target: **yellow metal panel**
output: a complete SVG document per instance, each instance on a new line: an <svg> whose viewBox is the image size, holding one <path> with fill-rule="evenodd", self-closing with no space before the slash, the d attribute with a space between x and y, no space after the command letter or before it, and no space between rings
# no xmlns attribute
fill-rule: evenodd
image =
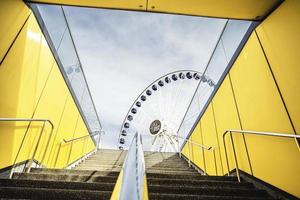
<svg viewBox="0 0 300 200"><path fill-rule="evenodd" d="M181 152L185 157L189 158L188 149L188 147L187 142L183 147L181 151Z"/></svg>
<svg viewBox="0 0 300 200"><path fill-rule="evenodd" d="M1 0L0 3L0 61L1 61L11 45L27 18L30 13L30 11L22 0Z"/></svg>
<svg viewBox="0 0 300 200"><path fill-rule="evenodd" d="M117 200L119 199L122 183L123 173L123 169L122 169L119 174L115 185L113 191L112 195L110 199L111 200Z"/></svg>
<svg viewBox="0 0 300 200"><path fill-rule="evenodd" d="M299 24L300 18L300 0L286 0L283 4L266 19L257 29L258 34L270 63L281 92L291 117L297 133L300 134L300 91L299 87L300 83L300 69L299 65L300 39L300 28Z"/></svg>
<svg viewBox="0 0 300 200"><path fill-rule="evenodd" d="M68 156L69 145L60 146L63 139L68 139L72 138L75 131L77 120L79 113L70 93L68 96L66 104L65 104L63 113L60 120L59 124L57 124L57 131L54 133L52 142L51 142L49 153L50 155L48 161L47 159L48 164L52 167L56 167L60 168L65 167Z"/></svg>
<svg viewBox="0 0 300 200"><path fill-rule="evenodd" d="M50 76L48 80L34 115L34 118L46 118L52 121L55 126L55 129L51 138L54 139L54 135L57 130L61 117L63 113L64 106L68 95L68 90L66 86L63 78L56 64L53 68L51 71ZM46 149L50 135L50 130L51 129L47 128L44 133L41 141L41 145L38 152L36 159L40 161ZM49 155L47 153L47 161ZM42 163L45 164L47 163Z"/></svg>
<svg viewBox="0 0 300 200"><path fill-rule="evenodd" d="M269 69L267 62L261 49L256 35L252 34L230 72L233 84L233 88L235 92L243 128L246 130L252 130L274 132L281 132L292 133L292 128ZM254 174L257 177L271 184L296 196L300 197L299 185L300 181L300 166L299 151L295 142L293 139L287 139L263 136L251 136L247 135L246 139L248 144L249 152Z"/></svg>
<svg viewBox="0 0 300 200"><path fill-rule="evenodd" d="M145 174L144 179L144 183L143 187L144 185L143 194L143 200L149 200L148 189L147 178Z"/></svg>
<svg viewBox="0 0 300 200"><path fill-rule="evenodd" d="M45 86L45 83L49 76L51 70L54 65L54 67L58 67L56 64L51 51L46 41L46 40L40 31L36 22L34 22L34 26L36 26L38 31L35 33L39 33L41 36L40 49L38 58L37 73L35 78L36 82L35 89L36 90L35 94L35 105L37 104L41 94Z"/></svg>
<svg viewBox="0 0 300 200"><path fill-rule="evenodd" d="M192 149L191 147L193 153L191 154L193 155L192 159L193 163L197 165L200 169L204 170L205 166L204 165L203 152L202 148L196 145L191 144ZM190 138L192 141L198 144L203 145L202 139L201 136L202 132L201 130L201 126L200 122L199 122L193 132Z"/></svg>
<svg viewBox="0 0 300 200"><path fill-rule="evenodd" d="M49 3L54 4L70 5L79 6L91 7L108 8L121 9L140 10L146 10L146 0L79 0L33 0L33 2Z"/></svg>
<svg viewBox="0 0 300 200"><path fill-rule="evenodd" d="M154 12L160 12L175 13L192 15L205 16L227 18L250 19L259 19L267 14L272 8L275 5L280 1L278 0L171 0L148 0L148 10Z"/></svg>
<svg viewBox="0 0 300 200"><path fill-rule="evenodd" d="M2 98L0 100L0 113L1 117L22 118L31 118L42 90L46 82L47 76L54 61L48 58L52 55L44 49L47 48L43 42L43 38L33 15L28 20L5 59L0 67L0 87ZM3 126L0 126L1 132L0 137L3 137L7 139L0 141L8 141L4 145L0 145L3 149L0 150L0 152L6 155L0 164L0 168L11 165L20 145L26 129L29 123L7 123ZM26 158L27 151L24 150L18 160L21 161ZM35 124L33 124L40 127L41 123Z"/></svg>
<svg viewBox="0 0 300 200"><path fill-rule="evenodd" d="M213 99L214 111L219 141L222 158L222 162L224 167L224 173L228 173L225 156L223 141L223 135L225 131L229 129L233 129L240 130L241 128L239 122L238 116L237 109L235 105L233 93L232 88L230 82L229 75L224 80ZM234 136L234 143L237 149L239 149L237 156L238 156L239 166L243 171L250 173L249 165L247 161L247 156L244 141L242 135L237 135L239 136ZM229 167L230 165L229 171L235 169L234 164L232 157L232 148L229 135L227 135L225 139L227 152L229 156Z"/></svg>
<svg viewBox="0 0 300 200"><path fill-rule="evenodd" d="M71 155L69 162L69 164L70 164L78 159L83 155L84 155L84 152L87 151L87 142L89 140L85 139L81 139L81 140L74 141L73 143ZM74 136L74 138L79 138L77 137L85 136L89 134L84 122L80 115L79 117L76 128ZM89 137L88 139L91 140ZM90 149L88 149L88 150L92 150Z"/></svg>
<svg viewBox="0 0 300 200"><path fill-rule="evenodd" d="M213 151L204 151L206 164L207 172L210 175L221 175L222 173L222 167L220 159L220 153L218 149L218 143L216 135L216 130L214 122L214 117L212 108L211 103L201 119L201 125L203 138L203 142L204 146L208 147L212 147L216 149L215 155L214 157Z"/></svg>
<svg viewBox="0 0 300 200"><path fill-rule="evenodd" d="M49 48L33 15L31 15L22 29L0 67L0 87L2 98L0 98L0 117L23 118L44 118L49 119L54 123L55 129L53 134L59 137L52 137L48 146L48 141L50 134L50 126L47 124L42 136L40 145L37 151L35 159L39 161L44 161L43 164L47 165L54 162L55 152L52 151L52 146L60 142L60 139L65 138L69 134L73 135L75 128L77 118L79 114L69 91ZM1 157L0 168L6 167L13 164L23 138L26 132L25 140L17 160L17 163L31 158L37 143L42 125L42 123L31 123L27 133L28 123L15 123L7 122L0 125L0 154ZM95 147L93 143L89 137L86 141L87 148L76 156L80 158L85 151L89 151ZM0 8L5 8L9 9L13 2L17 9L18 6L17 1L0 1L4 6ZM81 134L88 133L80 117L80 126ZM65 107L67 107L67 119L62 120ZM46 146L48 150L45 159L43 159ZM67 96L69 96L67 104L66 102ZM73 128L73 131L66 131ZM19 16L15 16L17 21ZM13 34L8 31L7 34Z"/></svg>

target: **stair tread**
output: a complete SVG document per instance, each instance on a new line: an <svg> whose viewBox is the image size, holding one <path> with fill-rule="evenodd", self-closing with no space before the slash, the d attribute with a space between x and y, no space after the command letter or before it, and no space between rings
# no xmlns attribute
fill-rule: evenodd
<svg viewBox="0 0 300 200"><path fill-rule="evenodd" d="M208 194L216 196L249 196L249 195L257 197L264 197L268 196L266 192L264 190L254 189L235 188L217 187L204 187L198 186L200 187L190 186L187 187L183 186L176 186L158 185L152 186L154 185L149 185L148 188L149 193L161 193L182 194L191 193L196 194L200 194L205 195L203 194Z"/></svg>
<svg viewBox="0 0 300 200"><path fill-rule="evenodd" d="M111 195L112 191L102 191L80 190L60 189L42 188L38 188L18 187L0 187L0 197L20 199L18 198L25 199L57 199L61 200L70 199L78 200L101 199L109 199Z"/></svg>
<svg viewBox="0 0 300 200"><path fill-rule="evenodd" d="M247 187L252 188L254 187L252 183L244 182L238 183L240 182L234 181L230 181L212 180L207 179L209 180L187 179L169 178L168 179L160 178L147 178L148 185L155 185L160 184L160 185L164 184L169 185L196 185L194 186L201 185L219 186L236 187Z"/></svg>
<svg viewBox="0 0 300 200"><path fill-rule="evenodd" d="M149 199L154 200L172 199L173 200L213 200L268 200L266 199L270 200L273 198L267 197L245 197L227 196L221 196L207 195L203 195L185 194L168 194L154 193L150 193L149 195Z"/></svg>
<svg viewBox="0 0 300 200"><path fill-rule="evenodd" d="M83 182L73 182L61 181L41 180L35 180L9 179L0 179L0 187L19 187L38 188L42 188L63 189L78 189L91 190L112 191L115 184L116 179L115 179L111 182L103 182L99 183L99 182L95 183Z"/></svg>
<svg viewBox="0 0 300 200"><path fill-rule="evenodd" d="M119 174L122 168L127 152L116 150L101 150L90 156L71 170L59 169L32 169L30 173L14 173L12 180L4 180L0 179L0 197L15 199L77 199L110 199L111 195ZM179 157L177 153L168 153L144 152L149 199L156 200L165 200L169 199L176 200L185 200L189 199L202 200L256 200L271 199L267 192L256 188L252 183L246 182L242 179L242 182L238 182L236 177L228 176L205 176L200 174L196 169L189 167L187 162Z"/></svg>
<svg viewBox="0 0 300 200"><path fill-rule="evenodd" d="M103 181L108 181L108 180L112 181L117 179L117 176L113 176L105 175L107 176L99 175L91 175L93 176L87 175L81 175L71 174L73 175L67 174L32 174L20 173L18 174L14 174L13 177L14 179L38 180L60 181L73 182L92 182L97 183Z"/></svg>

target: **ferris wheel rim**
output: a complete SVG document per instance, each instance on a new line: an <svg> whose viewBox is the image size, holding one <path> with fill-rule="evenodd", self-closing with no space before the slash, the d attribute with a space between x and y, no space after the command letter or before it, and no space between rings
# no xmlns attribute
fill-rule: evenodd
<svg viewBox="0 0 300 200"><path fill-rule="evenodd" d="M120 128L119 133L118 141L119 147L120 149L120 146L125 144L126 143L120 144L120 139L122 139L122 132L124 129L124 127L125 123L129 123L127 118L132 110L135 106L139 99L145 94L145 96L149 96L151 95L146 95L146 91L150 89L153 90L151 87L156 83L157 83L161 80L164 80L165 82L165 78L170 76L170 75L182 73L186 73L190 72L194 74L196 73L200 75L202 77L196 81L200 81L201 82L203 75L206 79L207 77L207 81L211 81L212 85L215 86L215 82L210 78L206 75L201 72L194 70L189 70L185 69L187 70L179 70L173 71L163 75L158 78L157 78L145 87L145 89L141 92L139 94L134 100L125 116ZM188 78L190 79L194 78L193 76L192 78ZM173 82L175 81L170 81ZM124 137L123 139L125 140Z"/></svg>

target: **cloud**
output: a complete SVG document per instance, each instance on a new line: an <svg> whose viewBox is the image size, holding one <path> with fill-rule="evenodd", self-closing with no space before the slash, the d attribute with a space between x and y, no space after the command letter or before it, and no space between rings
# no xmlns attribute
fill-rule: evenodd
<svg viewBox="0 0 300 200"><path fill-rule="evenodd" d="M106 132L103 143L105 148L116 148L118 144L117 140L120 127L127 112L134 100L145 87L157 78L172 71L188 69L192 70L203 71L207 63L223 27L226 20L163 14L156 14L137 12L71 7L65 7L67 16L75 42L92 95L104 129ZM181 94L184 98L180 100L177 106L179 111L184 115L184 110L189 99L193 93L194 86L185 85ZM168 101L160 100L161 104L168 104L172 99Z"/></svg>

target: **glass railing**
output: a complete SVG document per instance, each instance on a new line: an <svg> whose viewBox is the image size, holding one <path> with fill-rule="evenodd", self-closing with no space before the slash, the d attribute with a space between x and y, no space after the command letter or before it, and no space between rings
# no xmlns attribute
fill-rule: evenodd
<svg viewBox="0 0 300 200"><path fill-rule="evenodd" d="M31 7L38 21L50 47L53 53L57 63L63 75L67 85L78 108L83 118L88 129L90 134L101 131L102 127L89 89L82 66L73 38L72 34L69 28L68 21L65 14L64 10L62 6L56 6L44 4L30 4ZM93 138L95 143L96 143L95 139Z"/></svg>
<svg viewBox="0 0 300 200"><path fill-rule="evenodd" d="M239 20L228 20L225 25L209 61L203 73L206 76L211 78L216 85L213 87L209 87L201 81L198 85L191 102L177 131L178 135L182 137L187 138L193 130L196 125L198 120L202 115L214 93L216 92L222 81L225 76L226 75L243 46L256 24L255 22Z"/></svg>

